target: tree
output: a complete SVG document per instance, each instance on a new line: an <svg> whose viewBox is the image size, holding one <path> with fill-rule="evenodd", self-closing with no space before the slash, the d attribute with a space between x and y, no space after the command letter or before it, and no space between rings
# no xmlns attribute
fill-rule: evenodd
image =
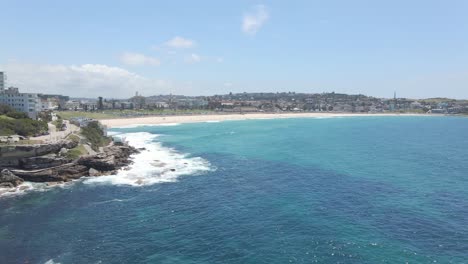
<svg viewBox="0 0 468 264"><path fill-rule="evenodd" d="M103 97L98 97L98 110L103 110Z"/></svg>

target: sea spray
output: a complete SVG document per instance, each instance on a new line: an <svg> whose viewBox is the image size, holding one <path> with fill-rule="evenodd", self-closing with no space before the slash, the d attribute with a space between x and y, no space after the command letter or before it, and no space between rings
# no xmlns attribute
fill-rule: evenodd
<svg viewBox="0 0 468 264"><path fill-rule="evenodd" d="M212 170L214 169L209 162L199 157L191 157L187 154L180 153L171 148L163 146L160 142L154 141L159 135L143 132L137 133L128 133L117 135L125 140L131 145L137 148L144 148L140 153L133 156L133 164L126 168L119 170L117 174L93 178L89 178L84 181L87 184L92 184L101 183L119 185L142 186L165 182L174 182L179 177L183 175L194 175Z"/></svg>

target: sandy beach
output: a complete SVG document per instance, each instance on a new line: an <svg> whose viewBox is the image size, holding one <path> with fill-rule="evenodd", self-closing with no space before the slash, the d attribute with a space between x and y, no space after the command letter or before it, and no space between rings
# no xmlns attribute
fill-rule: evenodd
<svg viewBox="0 0 468 264"><path fill-rule="evenodd" d="M377 114L331 113L253 113L249 114L221 114L199 115L161 116L141 117L133 118L111 119L104 119L99 121L110 128L114 127L118 127L140 125L156 125L163 124L184 123L225 121L230 120L268 119L287 118L313 118L336 117L345 117L368 116L419 116L422 114L397 114L393 113L389 114Z"/></svg>

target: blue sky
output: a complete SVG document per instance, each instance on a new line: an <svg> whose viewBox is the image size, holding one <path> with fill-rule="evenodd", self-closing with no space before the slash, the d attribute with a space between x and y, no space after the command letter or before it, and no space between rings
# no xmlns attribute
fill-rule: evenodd
<svg viewBox="0 0 468 264"><path fill-rule="evenodd" d="M100 95L119 98L131 96L137 91L145 95L162 94L210 95L232 92L275 91L360 93L380 97L392 97L395 90L399 96L413 98L438 97L468 98L468 1L457 0L439 1L434 0L390 1L252 1L248 0L226 1L0 1L3 25L0 53L0 69L7 72L9 85L19 86L23 91L57 93L75 96L94 97Z"/></svg>

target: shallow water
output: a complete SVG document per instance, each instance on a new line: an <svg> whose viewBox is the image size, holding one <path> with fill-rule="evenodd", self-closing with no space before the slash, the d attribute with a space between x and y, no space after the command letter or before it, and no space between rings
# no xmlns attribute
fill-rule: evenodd
<svg viewBox="0 0 468 264"><path fill-rule="evenodd" d="M146 263L400 263L406 261L413 263L468 263L468 136L468 119L448 117L348 117L349 118L256 120L122 128L113 130L135 144L146 147L147 151L135 157L135 162L129 171L123 171L114 176L83 180L67 186L0 199L0 263Z"/></svg>

